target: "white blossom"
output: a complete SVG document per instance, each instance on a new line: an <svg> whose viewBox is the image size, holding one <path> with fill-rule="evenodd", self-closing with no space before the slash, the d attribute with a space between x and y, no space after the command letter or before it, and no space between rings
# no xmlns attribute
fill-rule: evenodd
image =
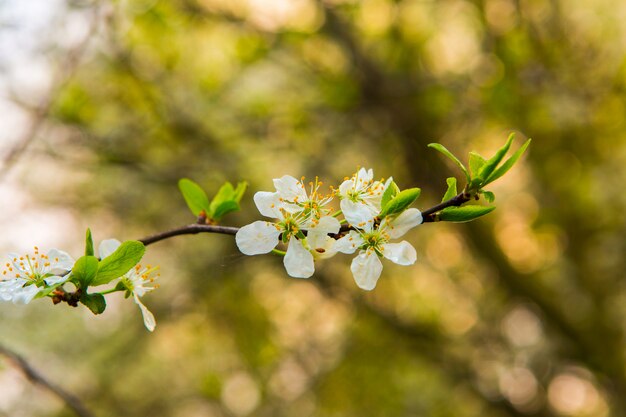
<svg viewBox="0 0 626 417"><path fill-rule="evenodd" d="M236 243L241 252L247 255L270 253L280 243L279 238L288 245L283 261L287 272L291 277L308 278L314 274L314 258L326 253L337 253L331 249L334 242L328 241L328 233L338 233L341 225L336 218L327 215L331 210L325 207L332 200L332 195L323 195L318 191L322 183L317 180L309 183L311 191L307 193L303 178L299 181L289 175L273 180L277 192L257 192L254 196L254 201L260 213L265 216L275 218L278 222L257 221L243 227L236 233Z"/></svg>
<svg viewBox="0 0 626 417"><path fill-rule="evenodd" d="M153 267L149 265L142 267L139 263L126 273L119 281L127 291L128 295L132 295L135 302L141 311L145 327L150 331L154 331L156 324L154 316L144 304L140 300L145 294L158 288L158 284L152 285L159 274L155 274L159 267ZM99 246L98 250L100 258L103 259L112 254L121 244L120 240L112 239L102 240Z"/></svg>
<svg viewBox="0 0 626 417"><path fill-rule="evenodd" d="M396 216L384 218L378 227L373 223L366 223L361 230L353 230L339 240L335 247L337 251L350 254L359 251L358 255L352 260L351 269L355 280L360 289L371 290L375 287L383 268L380 258L384 257L399 265L412 265L416 259L416 251L410 243L403 241L396 243L390 243L391 239L399 238L412 228L422 223L422 215L418 209L411 208Z"/></svg>
<svg viewBox="0 0 626 417"><path fill-rule="evenodd" d="M346 178L339 187L338 194L341 200L340 206L344 216L351 226L362 228L367 224L372 225L376 216L380 213L382 196L387 186L393 181L390 177L385 183L373 180L373 170L362 168L350 178Z"/></svg>
<svg viewBox="0 0 626 417"><path fill-rule="evenodd" d="M33 253L23 255L9 254L10 262L7 262L0 278L0 301L11 301L17 304L27 304L47 287L56 286L66 281L68 277L68 273L72 268L75 262L73 258L65 252L57 249L52 249L46 254L42 254L36 246Z"/></svg>

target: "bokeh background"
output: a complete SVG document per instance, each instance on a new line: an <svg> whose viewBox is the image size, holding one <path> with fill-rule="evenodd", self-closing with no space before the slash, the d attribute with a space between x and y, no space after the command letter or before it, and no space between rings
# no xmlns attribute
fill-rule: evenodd
<svg viewBox="0 0 626 417"><path fill-rule="evenodd" d="M620 185L626 178L626 2L607 0L132 0L120 1L0 0L0 252L58 247L80 256L85 228L91 226L97 242L105 238L134 239L194 221L177 191L177 179L188 176L214 193L224 181L249 181L241 212L226 217L224 224L239 226L260 218L250 198L256 190L272 190L271 179L285 174L315 176L335 185L359 166L372 167L377 176L393 176L401 187L421 186L420 209L437 203L445 191L445 177L461 173L425 145L436 140L462 156L473 149L487 155L502 145L510 132L517 132L516 148L527 136L535 139L523 161L490 188L496 195L497 211L470 224L425 224L406 237L418 249L418 263L408 268L387 263L375 292L358 290L349 271L350 256L319 263L313 279L289 279L278 256L243 257L229 235L182 236L150 246L146 259L161 266L161 288L143 298L158 319L155 333L146 332L135 304L114 294L102 316L41 301L25 306L0 305L0 342L28 358L43 374L81 398L97 416L243 417L248 416L626 416L626 285L626 194ZM9 361L0 359L0 416L69 416L73 414L55 396L29 383Z"/></svg>

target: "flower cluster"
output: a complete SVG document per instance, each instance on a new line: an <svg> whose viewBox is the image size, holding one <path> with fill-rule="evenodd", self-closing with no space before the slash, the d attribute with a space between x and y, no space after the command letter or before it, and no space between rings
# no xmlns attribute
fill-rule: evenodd
<svg viewBox="0 0 626 417"><path fill-rule="evenodd" d="M362 168L350 178L346 177L337 189L332 188L329 194L320 193L321 183L317 179L306 186L303 178L299 180L287 175L274 180L275 192L257 192L254 196L254 201L260 213L266 217L278 219L274 222L258 221L241 228L236 235L236 242L241 252L247 255L265 254L273 251L281 253L275 249L281 242L287 246L283 261L287 272L291 277L308 278L314 274L314 260L331 257L339 252L349 254L358 253L352 262L351 269L357 284L362 289L371 290L375 287L382 271L381 258L386 258L400 265L410 265L416 261L416 251L407 241L392 244L391 240L399 238L412 228L422 223L422 217L419 210L407 207L419 196L419 191L400 192L392 179L376 181L373 177L373 171ZM340 201L340 211L333 212L329 204L337 196ZM338 220L342 214L344 219Z"/></svg>
<svg viewBox="0 0 626 417"><path fill-rule="evenodd" d="M118 291L125 291L127 297L132 296L141 311L146 329L153 331L156 325L154 317L141 301L141 297L159 285L152 286L156 269L149 266L143 268L139 263L119 275L115 269L120 262L101 262L108 258L112 259L122 243L114 239L109 239L101 242L98 249L99 259L93 256L92 274L88 274L84 271L89 271L88 262L81 261L85 256L76 261L66 252L56 249L52 249L43 255L36 246L33 253L21 255L11 253L0 275L0 301L11 302L18 304L27 304L34 299L48 297L56 304L64 301L73 306L83 303L97 314L103 312L106 306L103 295ZM113 288L93 294L87 293L87 287L113 283ZM109 271L113 271L113 278L96 280L101 265L107 265L101 268L101 276L112 275ZM68 292L63 285L72 283L76 291ZM90 280L86 280L85 276L91 276Z"/></svg>

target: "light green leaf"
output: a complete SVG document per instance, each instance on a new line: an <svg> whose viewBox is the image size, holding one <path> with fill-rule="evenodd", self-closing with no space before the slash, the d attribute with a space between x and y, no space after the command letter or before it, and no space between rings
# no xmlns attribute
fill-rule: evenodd
<svg viewBox="0 0 626 417"><path fill-rule="evenodd" d="M419 196L422 191L418 188L410 188L402 191L395 196L380 213L381 218L386 216L398 214L402 212L408 208Z"/></svg>
<svg viewBox="0 0 626 417"><path fill-rule="evenodd" d="M468 205L460 207L447 207L438 214L438 218L440 221L461 222L467 222L487 214L494 210L495 206L487 207L489 206Z"/></svg>
<svg viewBox="0 0 626 417"><path fill-rule="evenodd" d="M79 258L75 263L72 269L72 281L78 284L82 288L87 288L92 282L96 276L98 271L98 259L94 256L90 255L86 255Z"/></svg>
<svg viewBox="0 0 626 417"><path fill-rule="evenodd" d="M205 192L198 184L187 178L184 178L178 181L178 186L190 210L195 216L199 216L202 211L209 212L209 203L208 198Z"/></svg>
<svg viewBox="0 0 626 417"><path fill-rule="evenodd" d="M484 165L485 165L486 161L481 155L473 151L469 153L469 162L470 170L472 174L473 177L476 177Z"/></svg>
<svg viewBox="0 0 626 417"><path fill-rule="evenodd" d="M461 169L464 173L466 177L468 184L470 181L470 177L469 173L467 169L459 159L455 156L446 148L442 145L437 143L432 143L427 146L440 152L456 163Z"/></svg>
<svg viewBox="0 0 626 417"><path fill-rule="evenodd" d="M497 166L502 160L508 151L516 134L512 133L509 136L504 146L498 150L494 156L488 160L486 162L480 171L477 177L481 180L481 184L484 186L486 184L485 180L490 176Z"/></svg>
<svg viewBox="0 0 626 417"><path fill-rule="evenodd" d="M384 210L387 205L400 191L399 187L397 185L394 181L391 181L391 182L387 187L384 192L381 201L381 208Z"/></svg>
<svg viewBox="0 0 626 417"><path fill-rule="evenodd" d="M87 228L86 235L85 251L85 255L92 256L94 255L94 248L92 236L91 232L89 228Z"/></svg>
<svg viewBox="0 0 626 417"><path fill-rule="evenodd" d="M230 182L227 182L222 185L210 203L208 213L207 211L208 217L214 220L218 220L226 214L233 211L239 210L239 203L247 187L247 182L242 182L238 183L236 190Z"/></svg>
<svg viewBox="0 0 626 417"><path fill-rule="evenodd" d="M457 194L457 181L455 177L451 177L446 179L446 180L448 187L446 192L442 199L442 202L446 201L456 196Z"/></svg>
<svg viewBox="0 0 626 417"><path fill-rule="evenodd" d="M87 307L96 315L100 314L104 312L106 308L106 301L103 295L98 293L92 294L83 293L80 298L79 301Z"/></svg>
<svg viewBox="0 0 626 417"><path fill-rule="evenodd" d="M482 193L484 197L487 202L491 203L495 201L495 195L493 192L487 191L483 191Z"/></svg>
<svg viewBox="0 0 626 417"><path fill-rule="evenodd" d="M110 255L102 260L99 265L97 275L91 284L94 286L105 284L124 275L141 260L145 252L145 247L141 242L135 241L125 241Z"/></svg>
<svg viewBox="0 0 626 417"><path fill-rule="evenodd" d="M515 153L496 170L485 180L484 186L496 180L505 174L519 159L527 149L532 139L528 139Z"/></svg>
<svg viewBox="0 0 626 417"><path fill-rule="evenodd" d="M221 219L225 215L231 212L236 211L240 209L239 203L233 200L228 200L223 202L218 206L215 209L211 217L212 219L217 220Z"/></svg>

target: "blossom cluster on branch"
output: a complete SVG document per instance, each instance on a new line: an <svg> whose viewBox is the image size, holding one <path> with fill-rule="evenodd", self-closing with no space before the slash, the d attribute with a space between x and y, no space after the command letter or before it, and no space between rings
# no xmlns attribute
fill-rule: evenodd
<svg viewBox="0 0 626 417"><path fill-rule="evenodd" d="M153 281L158 277L157 268L140 264L147 245L179 235L203 233L234 234L239 251L247 255L273 253L281 255L288 275L298 278L310 278L314 273L316 260L329 258L339 253L355 254L350 268L358 287L367 290L374 289L382 272L382 258L400 265L412 265L417 259L416 249L406 241L395 242L419 224L440 221L462 222L471 221L492 211L495 207L467 203L482 197L491 204L496 196L483 188L504 175L520 158L530 143L530 138L508 160L503 160L513 141L512 134L503 146L489 160L472 151L469 156L469 169L441 144L429 144L460 167L466 179L466 185L458 193L456 177L446 179L447 189L440 204L422 211L410 207L420 195L419 187L400 190L392 178L375 180L372 169L362 168L326 193L322 192L322 183L317 178L308 184L289 175L274 180L275 192L259 191L254 196L254 201L261 215L275 221L259 220L240 228L218 224L225 215L238 209L248 183L224 183L210 201L202 187L189 179L180 179L178 186L189 208L197 220L195 224L187 225L138 240L119 241L114 239L102 240L96 257L91 231L87 229L84 255L76 259L64 251L53 249L44 254L36 246L33 253L22 255L11 253L0 274L0 301L27 304L33 300L49 298L55 305L65 303L76 308L81 303L95 314L102 314L106 308L105 296L120 291L139 306L146 328L152 332L156 325L154 316L141 301L141 297L158 287Z"/></svg>

